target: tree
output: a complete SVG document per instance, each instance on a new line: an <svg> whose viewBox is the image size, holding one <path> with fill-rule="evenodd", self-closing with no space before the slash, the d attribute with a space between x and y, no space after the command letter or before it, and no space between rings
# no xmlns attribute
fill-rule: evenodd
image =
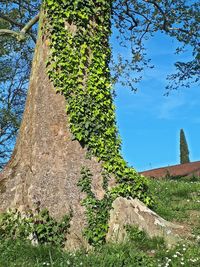
<svg viewBox="0 0 200 267"><path fill-rule="evenodd" d="M190 162L189 155L189 151L185 135L183 129L181 129L180 132L180 162L181 164L188 163Z"/></svg>
<svg viewBox="0 0 200 267"><path fill-rule="evenodd" d="M0 168L1 170L9 159L13 148L23 112L27 88L30 72L33 50L34 52L34 44L36 40L36 29L32 29L29 36L28 34L23 42L17 42L12 36L8 35L1 36L0 41L0 115ZM19 29L23 29L26 24L38 11L38 5L37 1L29 7L26 1L17 5L17 1L6 1L0 1L0 31L6 28L7 31L15 33Z"/></svg>
<svg viewBox="0 0 200 267"><path fill-rule="evenodd" d="M147 205L152 203L146 179L138 174L134 169L128 167L120 152L120 142L116 125L112 95L112 81L109 66L111 55L109 44L109 37L111 33L111 17L122 37L122 44L129 42L133 57L132 60L120 58L115 70L114 80L118 79L120 73L125 71L125 77L129 70L140 71L149 63L144 54L143 38L157 31L162 31L193 47L194 62L198 55L197 39L198 35L196 18L198 11L198 6L195 2L190 6L186 6L184 1L118 1L90 0L86 1L78 0L45 0L40 15L40 24L26 105L17 143L10 161L1 175L0 182L0 210L4 211L9 207L16 207L21 210L34 209L36 204L49 209L50 213L57 218L72 211L71 224L66 246L72 248L85 244L87 239L90 244L97 244L105 241L106 234L108 227L107 223L112 202L117 196L130 197L138 197ZM1 30L0 34L5 35L9 34L13 38L24 39L24 35L29 32L36 19L34 19L21 30L17 32ZM83 228L85 234L86 240L83 238ZM198 73L192 72L193 77ZM129 85L134 88L128 79Z"/></svg>

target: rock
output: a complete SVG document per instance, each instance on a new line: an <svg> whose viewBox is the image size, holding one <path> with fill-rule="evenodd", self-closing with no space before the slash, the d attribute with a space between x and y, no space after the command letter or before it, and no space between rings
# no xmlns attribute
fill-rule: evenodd
<svg viewBox="0 0 200 267"><path fill-rule="evenodd" d="M112 207L113 208L110 212L109 229L106 239L112 242L123 242L127 238L126 227L127 225L138 226L139 229L144 231L151 237L159 236L164 238L168 246L169 247L181 240L179 235L182 231L184 227L167 221L165 220L150 209L145 206L142 202L137 199L128 199L119 197L113 202Z"/></svg>

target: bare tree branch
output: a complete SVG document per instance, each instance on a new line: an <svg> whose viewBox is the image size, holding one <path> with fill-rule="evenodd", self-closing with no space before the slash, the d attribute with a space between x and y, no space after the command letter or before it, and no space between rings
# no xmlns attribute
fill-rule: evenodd
<svg viewBox="0 0 200 267"><path fill-rule="evenodd" d="M14 30L4 29L0 29L0 35L8 35L9 34L14 36L15 37L19 35L19 32L13 31Z"/></svg>
<svg viewBox="0 0 200 267"><path fill-rule="evenodd" d="M37 14L34 18L29 21L22 29L21 31L17 32L12 30L6 29L0 29L0 35L10 35L16 38L20 41L23 41L25 38L26 32L27 34L30 29L31 29L33 25L37 23L39 19L39 14ZM30 33L29 33L33 40L36 42L36 40L34 36Z"/></svg>
<svg viewBox="0 0 200 267"><path fill-rule="evenodd" d="M38 22L39 18L39 14L40 16L39 12L35 17L28 22L21 31L21 33L22 33L26 34L32 27L32 26Z"/></svg>
<svg viewBox="0 0 200 267"><path fill-rule="evenodd" d="M134 18L133 14L131 14L130 10L129 12L129 8L127 2L128 1L125 2L126 8L126 13L132 20L133 24L131 23L132 24L130 28L128 29L130 30L134 29L133 28L138 26L138 21Z"/></svg>
<svg viewBox="0 0 200 267"><path fill-rule="evenodd" d="M168 29L167 24L168 20L167 17L165 13L156 1L146 0L144 1L154 5L155 8L160 12L163 17L163 31L164 29L167 33L169 31L169 27Z"/></svg>

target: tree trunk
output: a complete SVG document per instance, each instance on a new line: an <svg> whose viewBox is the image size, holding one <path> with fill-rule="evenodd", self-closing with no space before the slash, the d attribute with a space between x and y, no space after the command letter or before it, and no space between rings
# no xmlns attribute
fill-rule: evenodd
<svg viewBox="0 0 200 267"><path fill-rule="evenodd" d="M49 51L48 45L48 41L40 36L37 42L32 68L32 71L24 115L15 149L10 161L4 170L0 175L0 211L2 212L9 208L16 208L20 210L34 209L38 202L41 208L47 208L54 217L59 218L72 210L73 214L67 246L72 249L83 245L85 241L82 236L82 231L86 223L84 211L84 207L80 203L84 196L77 185L80 178L81 168L87 166L93 174L92 188L97 198L102 198L104 194L102 187L101 164L94 158L86 159L86 149L82 147L78 141L72 140L72 136L69 129L68 119L66 113L66 102L64 96L56 93L55 89L49 80L46 69L46 63Z"/></svg>

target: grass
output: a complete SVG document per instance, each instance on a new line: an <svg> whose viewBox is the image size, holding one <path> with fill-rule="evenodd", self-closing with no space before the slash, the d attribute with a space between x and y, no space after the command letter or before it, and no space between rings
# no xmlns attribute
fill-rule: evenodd
<svg viewBox="0 0 200 267"><path fill-rule="evenodd" d="M140 251L129 243L121 245L113 244L104 246L95 251L88 254L84 251L80 251L74 254L70 253L63 252L60 250L52 247L42 246L34 247L27 243L19 241L14 242L10 240L8 240L0 243L0 267L12 267L16 266L20 267L24 266L25 267L31 266L30 267L54 266L58 267L65 266L76 267L80 266L89 267L93 267L97 266L106 267L112 266L114 267L129 266L131 267L133 262L136 264L133 266L155 266L155 260L151 257Z"/></svg>
<svg viewBox="0 0 200 267"><path fill-rule="evenodd" d="M0 267L15 267L13 266L21 267L39 267L46 266L65 267L63 266L77 267L81 266L86 267L160 267L178 267L182 266L191 267L191 266L198 267L200 266L200 246L188 244L181 244L172 249L168 250L165 245L163 240L159 238L149 239L145 233L133 228L130 231L130 238L125 244L107 244L96 250L89 253L83 250L75 253L68 253L56 248L47 246L42 246L34 247L27 242L17 241L13 242L12 240L0 241Z"/></svg>
<svg viewBox="0 0 200 267"><path fill-rule="evenodd" d="M166 180L160 181L156 180L152 180L150 184L150 188L153 193L155 197L156 204L154 208L154 211L167 220L184 224L189 229L195 234L200 234L200 182L192 182L186 181L179 179L181 180Z"/></svg>
<svg viewBox="0 0 200 267"><path fill-rule="evenodd" d="M200 182L192 182L180 180L171 180L157 181L153 180L150 185L151 189L155 196L156 202L154 209L157 213L166 219L171 221L178 222L187 226L196 237L189 241L185 240L172 249L168 249L162 238L155 238L151 239L143 232L136 228L128 227L129 236L128 240L122 244L107 244L93 251L88 252L81 250L75 253L65 252L55 247L45 246L40 246L34 247L26 241L12 240L0 240L0 267L12 267L16 266L21 267L39 267L48 266L63 267L68 266L73 267L77 267L81 266L86 267L162 267L178 267L182 266L189 267L193 266L198 267L200 266L200 192Z"/></svg>

